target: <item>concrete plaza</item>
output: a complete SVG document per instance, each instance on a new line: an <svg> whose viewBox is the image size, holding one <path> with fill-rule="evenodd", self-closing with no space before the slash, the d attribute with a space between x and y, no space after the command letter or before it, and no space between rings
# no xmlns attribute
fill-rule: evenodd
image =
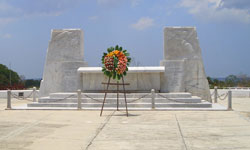
<svg viewBox="0 0 250 150"><path fill-rule="evenodd" d="M233 105L234 111L130 111L127 118L125 112L111 111L105 111L103 116L99 118L99 111L84 111L70 110L66 111L32 110L4 110L6 107L6 99L0 99L0 150L83 150L87 149L92 150L118 150L122 149L127 150L131 150L135 149L142 150L159 150L163 149L172 150L201 150L215 149L250 150L250 98L233 98ZM27 102L23 101L14 100L12 105L17 106ZM221 102L226 106L226 101Z"/></svg>

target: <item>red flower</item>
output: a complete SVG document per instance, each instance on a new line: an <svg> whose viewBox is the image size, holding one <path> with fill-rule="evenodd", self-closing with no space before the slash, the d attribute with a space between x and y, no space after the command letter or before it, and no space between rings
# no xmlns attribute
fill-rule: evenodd
<svg viewBox="0 0 250 150"><path fill-rule="evenodd" d="M107 70L112 71L114 67L114 61L113 57L105 56L104 61L105 67Z"/></svg>

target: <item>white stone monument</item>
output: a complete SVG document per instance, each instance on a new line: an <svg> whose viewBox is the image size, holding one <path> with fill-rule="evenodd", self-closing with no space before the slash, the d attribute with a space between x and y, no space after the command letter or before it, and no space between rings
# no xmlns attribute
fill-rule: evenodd
<svg viewBox="0 0 250 150"><path fill-rule="evenodd" d="M130 100L129 108L136 110L172 110L172 108L182 108L187 109L192 108L204 110L212 110L212 106L210 93L207 79L205 74L201 52L197 36L196 29L192 27L166 27L164 30L164 58L161 62L161 66L147 67L129 67L124 81L131 84L125 87L128 92L127 96ZM87 63L83 59L83 32L79 29L70 29L68 30L53 30L47 53L43 77L40 88L40 97L38 102L28 104L28 107L55 107L59 108L67 107L73 109L77 108L79 109L83 108L87 110L99 110L102 105L101 101L104 96L105 85L100 83L107 82L108 78L103 73L101 67L87 67ZM117 97L116 93L109 93L105 107L110 107L107 109L117 109L114 104L117 102L113 97ZM111 90L117 90L116 86L108 88ZM124 107L123 103L120 101L120 106ZM111 80L111 82L116 83L116 80Z"/></svg>
<svg viewBox="0 0 250 150"><path fill-rule="evenodd" d="M192 93L193 96L198 96L205 100L211 101L208 83L204 70L203 61L195 27L166 27L164 30L164 60L161 61L161 67L158 66L154 67L130 67L125 80L131 84L127 88L127 90L136 91L138 92L143 91L149 92L153 89L158 92L187 92ZM40 97L47 97L50 93L76 92L78 88L84 92L88 91L97 92L105 88L101 83L107 80L103 74L100 67L86 67L87 63L83 59L83 32L79 29L70 29L68 30L52 30L51 41L50 41L45 64L43 78L40 89Z"/></svg>
<svg viewBox="0 0 250 150"><path fill-rule="evenodd" d="M165 66L165 72L161 78L161 92L189 92L206 100L211 101L211 97L210 95L208 82L205 74L203 62L200 48L196 30L194 27L166 27L164 30L164 60L160 62L162 66Z"/></svg>
<svg viewBox="0 0 250 150"><path fill-rule="evenodd" d="M39 96L42 97L48 96L50 93L63 92L73 92L77 91L80 87L81 79L76 70L80 67L87 66L87 63L83 59L84 54L83 45L83 31L79 29L64 29L62 30L52 30L51 36L51 40L49 43L44 70L40 88Z"/></svg>

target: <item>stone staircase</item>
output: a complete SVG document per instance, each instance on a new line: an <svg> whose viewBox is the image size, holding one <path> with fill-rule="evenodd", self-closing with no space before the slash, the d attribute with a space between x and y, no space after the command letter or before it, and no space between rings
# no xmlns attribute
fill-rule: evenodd
<svg viewBox="0 0 250 150"><path fill-rule="evenodd" d="M189 93L155 93L154 97L155 101L155 110L160 109L159 110L163 109L172 108L212 108L212 103L202 100L199 97L193 96ZM77 108L78 104L78 99L76 93L52 93L47 97L43 97L38 100L38 102L34 102L27 105L29 109L30 108ZM127 101L127 105L129 110L152 110L152 93L126 93ZM100 110L101 108L104 97L104 93L81 93L81 103L82 109L93 110ZM106 109L115 110L117 106L117 93L108 93L104 107ZM119 96L119 106L120 110L125 109L124 94L120 93Z"/></svg>

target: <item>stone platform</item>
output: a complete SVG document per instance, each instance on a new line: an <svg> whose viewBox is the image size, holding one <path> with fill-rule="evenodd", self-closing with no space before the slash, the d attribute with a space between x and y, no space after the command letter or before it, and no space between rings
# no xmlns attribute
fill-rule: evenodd
<svg viewBox="0 0 250 150"><path fill-rule="evenodd" d="M0 100L0 122L1 126L0 135L0 150L53 150L57 149L64 150L78 150L82 149L95 150L122 150L126 149L133 150L160 150L164 149L179 150L250 150L250 145L249 141L250 137L250 98L233 98L233 107L234 111L129 111L129 118L124 111L104 111L102 117L99 116L100 111L77 111L31 110L27 111L21 110L4 110L6 107L6 98ZM24 101L12 99L13 107L24 105ZM218 101L221 103L227 106L227 101Z"/></svg>
<svg viewBox="0 0 250 150"><path fill-rule="evenodd" d="M154 98L155 104L153 109L153 97L152 93L130 93L126 94L128 107L129 110L162 110L186 108L213 108L211 103L201 99L201 97L193 96L189 93L155 93ZM38 102L27 104L27 108L35 109L36 108L42 109L43 108L52 108L50 109L57 108L61 109L65 108L68 109L73 108L73 109L77 108L78 104L77 105L78 99L76 93L52 93L47 97L39 98ZM100 110L101 108L104 97L104 93L81 93L81 105L82 109L91 110ZM109 110L116 110L117 104L117 93L108 93L104 108L104 109ZM121 92L119 95L119 109L125 109L125 101L124 96Z"/></svg>

